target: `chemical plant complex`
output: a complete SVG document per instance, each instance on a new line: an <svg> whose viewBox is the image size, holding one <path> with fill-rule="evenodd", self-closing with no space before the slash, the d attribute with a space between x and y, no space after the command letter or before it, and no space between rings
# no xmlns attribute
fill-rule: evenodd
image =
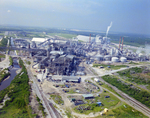
<svg viewBox="0 0 150 118"><path fill-rule="evenodd" d="M136 90L136 92L146 88L139 86L134 83L127 82L130 76L125 77L121 75L128 73L134 75L130 81L134 82L136 74L136 69L138 68L146 69L143 71L137 71L144 73L149 73L148 66L144 64L149 63L150 58L148 54L132 50L129 49L134 48L139 49L136 47L131 47L124 44L124 37L120 37L118 44L111 42L111 38L107 37L107 35L104 37L97 35L94 37L90 36L78 35L72 38L65 38L58 36L54 36L48 35L44 32L47 38L41 38L37 37L29 38L16 38L10 37L11 46L4 47L0 47L2 49L8 50L8 55L10 55L13 59L20 58L23 60L25 65L27 69L28 75L30 79L29 83L31 87L31 96L30 94L31 101L30 105L34 113L38 114L39 117L43 117L39 111L35 96L38 96L45 110L47 118L69 118L69 113L75 118L79 118L100 117L104 115L108 116L113 115L115 116L115 111L112 110L118 108L115 106L122 106L123 112L127 107L136 113L142 116L143 114L149 116L150 112L149 108L127 94L127 92L123 93L119 88L116 88L120 85L127 87L125 88L131 87L130 90L132 89ZM119 85L114 87L109 82L115 78L117 78L115 82ZM140 50L145 50L147 49L141 48ZM138 78L141 77L138 73ZM9 69L13 68L11 65ZM21 72L20 76L23 74ZM109 79L107 82L107 77Z"/></svg>
<svg viewBox="0 0 150 118"><path fill-rule="evenodd" d="M67 76L85 75L88 74L84 71L85 70L78 65L83 64L89 64L96 63L101 64L99 63L113 64L117 64L128 63L131 61L138 61L136 62L143 61L149 61L149 56L141 53L136 53L130 50L126 49L124 49L123 44L124 38L120 38L119 47L114 44L110 43L110 38L98 36L94 37L82 36L80 35L70 40L62 40L56 37L52 38L33 38L29 43L27 40L19 39L14 39L15 45L17 48L28 49L34 49L25 55L33 58L33 64L32 68L35 69L39 69L36 71L40 71L44 69L44 71L47 75L47 77L54 76L52 75ZM83 40L85 42L79 42L79 40ZM41 80L45 78L40 78Z"/></svg>

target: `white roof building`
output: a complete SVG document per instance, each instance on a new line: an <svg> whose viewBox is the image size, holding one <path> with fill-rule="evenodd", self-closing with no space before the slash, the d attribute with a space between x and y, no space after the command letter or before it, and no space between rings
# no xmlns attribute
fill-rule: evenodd
<svg viewBox="0 0 150 118"><path fill-rule="evenodd" d="M47 40L47 38L32 38L32 41L39 42L43 42Z"/></svg>

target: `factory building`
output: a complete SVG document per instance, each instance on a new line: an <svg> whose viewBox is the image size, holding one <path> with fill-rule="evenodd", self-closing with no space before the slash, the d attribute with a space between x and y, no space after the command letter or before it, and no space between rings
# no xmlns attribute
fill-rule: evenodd
<svg viewBox="0 0 150 118"><path fill-rule="evenodd" d="M93 99L95 97L91 94L83 94L82 97L83 95L84 99Z"/></svg>

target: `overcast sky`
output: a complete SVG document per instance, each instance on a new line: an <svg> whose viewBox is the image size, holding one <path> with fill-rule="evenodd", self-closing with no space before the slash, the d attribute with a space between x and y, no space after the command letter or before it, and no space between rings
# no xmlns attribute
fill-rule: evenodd
<svg viewBox="0 0 150 118"><path fill-rule="evenodd" d="M107 30L107 26L109 26L111 21L112 21L112 27L110 28L110 32L126 32L131 33L150 34L150 0L0 0L0 25L5 24L25 26L38 26L63 28L82 29L92 30L105 31Z"/></svg>

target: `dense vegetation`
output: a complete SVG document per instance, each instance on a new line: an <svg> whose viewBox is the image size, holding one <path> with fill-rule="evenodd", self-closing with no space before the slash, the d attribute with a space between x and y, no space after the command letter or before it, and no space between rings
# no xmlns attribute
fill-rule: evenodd
<svg viewBox="0 0 150 118"><path fill-rule="evenodd" d="M148 107L150 108L150 93L146 91L138 89L138 88L131 86L133 85L129 85L126 83L124 83L119 80L116 78L112 76L107 75L102 77L106 82L107 82L111 84L127 94L132 97L144 104Z"/></svg>
<svg viewBox="0 0 150 118"><path fill-rule="evenodd" d="M7 71L9 70L5 68L5 69L0 72L0 85L2 81L10 75L9 71Z"/></svg>
<svg viewBox="0 0 150 118"><path fill-rule="evenodd" d="M0 43L1 48L2 47L6 47L9 39L7 38L2 38L1 42Z"/></svg>
<svg viewBox="0 0 150 118"><path fill-rule="evenodd" d="M34 114L33 116L31 108L28 104L29 104L30 87L28 83L29 81L29 80L26 68L25 67L22 60L20 58L19 60L19 64L22 68L21 72L13 79L10 85L10 86L5 89L1 91L0 92L0 102L2 102L4 98L5 95L7 94L10 99L11 100L6 101L4 107L0 109L0 117L3 118L9 118L13 117L18 118L32 118L36 115Z"/></svg>
<svg viewBox="0 0 150 118"><path fill-rule="evenodd" d="M9 56L9 58L10 64L8 65L13 66L13 60L11 56Z"/></svg>

